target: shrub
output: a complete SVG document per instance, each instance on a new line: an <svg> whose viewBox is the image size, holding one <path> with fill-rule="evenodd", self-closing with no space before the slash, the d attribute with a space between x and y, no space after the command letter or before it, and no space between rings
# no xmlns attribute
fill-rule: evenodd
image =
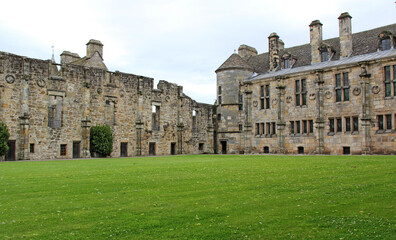
<svg viewBox="0 0 396 240"><path fill-rule="evenodd" d="M101 156L108 156L112 153L113 149L113 137L112 132L109 126L103 125L97 125L99 126L95 126L91 127L90 132L90 147L91 153L96 153L100 155Z"/></svg>
<svg viewBox="0 0 396 240"><path fill-rule="evenodd" d="M8 143L9 135L10 135L7 127L5 123L1 121L0 122L0 158L1 158L5 155L6 155L9 149Z"/></svg>

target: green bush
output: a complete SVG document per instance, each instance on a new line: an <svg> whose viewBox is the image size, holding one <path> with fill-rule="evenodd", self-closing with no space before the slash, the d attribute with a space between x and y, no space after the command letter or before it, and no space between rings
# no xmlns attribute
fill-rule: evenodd
<svg viewBox="0 0 396 240"><path fill-rule="evenodd" d="M5 123L1 121L0 122L0 157L6 155L9 149L8 143L9 135L10 135L7 127Z"/></svg>
<svg viewBox="0 0 396 240"><path fill-rule="evenodd" d="M113 137L112 132L109 126L103 125L97 125L99 126L95 126L91 127L90 132L90 147L91 153L95 153L100 155L101 156L108 156L112 153L113 149Z"/></svg>

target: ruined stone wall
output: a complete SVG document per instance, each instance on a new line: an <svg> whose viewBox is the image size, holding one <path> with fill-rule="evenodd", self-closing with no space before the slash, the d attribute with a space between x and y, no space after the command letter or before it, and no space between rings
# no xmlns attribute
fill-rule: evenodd
<svg viewBox="0 0 396 240"><path fill-rule="evenodd" d="M112 157L119 157L123 151L124 156L150 155L149 147L150 143L155 143L154 155L171 155L171 143L175 143L175 154L193 154L206 152L213 153L213 106L198 103L183 94L182 87L165 81L160 81L156 90L153 86L153 79L136 75L117 72L110 72L104 69L67 64L57 65L53 64L49 61L37 60L6 53L0 52L0 119L6 123L10 131L10 140L16 141L16 159L45 159L83 157L89 157L89 130L91 126L106 124L110 126L113 132L114 139ZM160 107L158 128L153 129L153 106ZM196 113L196 124L193 131L193 109ZM203 148L199 149L199 143L204 143Z"/></svg>

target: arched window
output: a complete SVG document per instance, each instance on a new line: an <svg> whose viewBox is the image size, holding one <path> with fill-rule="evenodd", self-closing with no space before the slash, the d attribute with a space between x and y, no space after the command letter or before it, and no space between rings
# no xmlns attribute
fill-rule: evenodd
<svg viewBox="0 0 396 240"><path fill-rule="evenodd" d="M388 31L382 31L378 36L379 41L378 44L378 48L381 52L382 51L388 50L394 47L394 38L392 33Z"/></svg>

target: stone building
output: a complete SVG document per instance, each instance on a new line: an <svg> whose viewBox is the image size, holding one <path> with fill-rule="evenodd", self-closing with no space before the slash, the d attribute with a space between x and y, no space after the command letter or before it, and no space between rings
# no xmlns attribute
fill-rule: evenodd
<svg viewBox="0 0 396 240"><path fill-rule="evenodd" d="M217 142L222 153L280 153L295 154L299 153L316 154L396 154L396 24L386 26L358 33L352 33L351 21L352 17L347 12L339 15L339 37L325 40L322 39L322 23L316 19L309 26L311 43L295 47L285 48L285 44L275 32L268 37L269 52L258 54L254 47L241 45L238 50L238 54L233 54L216 70L217 78Z"/></svg>
<svg viewBox="0 0 396 240"><path fill-rule="evenodd" d="M125 156L187 154L213 153L214 149L213 106L196 102L184 94L181 86L160 80L155 90L152 78L125 73L109 71L103 61L103 46L100 41L90 40L87 44L87 55L81 58L78 54L65 51L61 54L61 64L56 64L50 60L46 61L0 52L0 119L6 123L10 132L8 160L18 160L91 157L89 145L90 127L101 124L110 125L114 138L112 157Z"/></svg>

